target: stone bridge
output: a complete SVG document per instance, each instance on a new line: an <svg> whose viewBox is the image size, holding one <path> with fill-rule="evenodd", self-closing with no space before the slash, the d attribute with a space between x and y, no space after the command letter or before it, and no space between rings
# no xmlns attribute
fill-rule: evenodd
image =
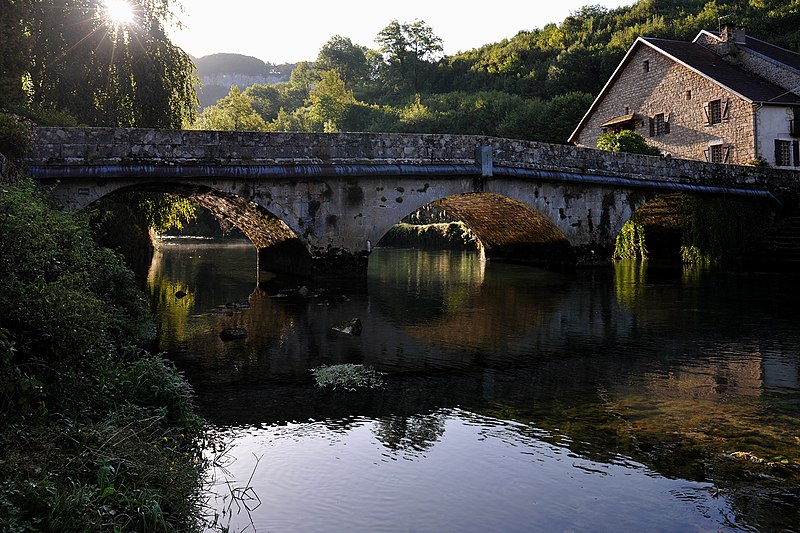
<svg viewBox="0 0 800 533"><path fill-rule="evenodd" d="M29 174L50 187L65 209L80 209L103 197L121 191L158 191L182 194L239 226L258 248L261 269L307 274L329 268L363 270L370 250L391 227L406 216L432 203L463 220L479 237L486 257L533 263L574 263L577 257L607 257L620 228L644 203L667 193L744 196L756 201L797 203L798 172L707 163L481 136L436 134L308 133L271 133L99 128L36 128L33 154L25 161Z"/></svg>

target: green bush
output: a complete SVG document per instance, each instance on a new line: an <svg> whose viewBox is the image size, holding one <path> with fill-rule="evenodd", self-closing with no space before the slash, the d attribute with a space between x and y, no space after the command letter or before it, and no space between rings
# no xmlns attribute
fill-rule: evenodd
<svg viewBox="0 0 800 533"><path fill-rule="evenodd" d="M144 352L135 345L148 339L153 329L144 299L131 274L116 253L94 246L85 216L55 212L32 183L25 181L0 187L0 313L0 408L4 412L0 425L0 531L184 531L198 529L201 507L203 422L193 411L191 390L175 368L161 358Z"/></svg>
<svg viewBox="0 0 800 533"><path fill-rule="evenodd" d="M648 251L646 245L644 225L635 214L634 216L625 223L616 237L615 242L614 259L648 259Z"/></svg>
<svg viewBox="0 0 800 533"><path fill-rule="evenodd" d="M647 155L661 155L661 151L657 148L649 145L642 135L630 130L624 130L618 133L605 133L600 136L597 143L597 148L610 151L617 152L635 153Z"/></svg>
<svg viewBox="0 0 800 533"><path fill-rule="evenodd" d="M30 149L32 145L31 133L29 124L21 117L17 115L6 113L0 113L0 154L12 159L17 159L25 155Z"/></svg>
<svg viewBox="0 0 800 533"><path fill-rule="evenodd" d="M0 242L0 321L10 331L17 350L13 359L20 367L46 369L51 373L58 373L63 367L88 366L92 364L92 354L104 350L110 345L141 342L152 329L144 298L136 286L132 275L120 258L108 250L94 247L86 222L79 216L57 212L49 208L31 182L5 186L0 193L0 231L4 237Z"/></svg>

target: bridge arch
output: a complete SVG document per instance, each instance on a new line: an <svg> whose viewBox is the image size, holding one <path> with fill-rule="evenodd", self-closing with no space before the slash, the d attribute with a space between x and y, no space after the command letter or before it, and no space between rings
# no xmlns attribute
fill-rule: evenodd
<svg viewBox="0 0 800 533"><path fill-rule="evenodd" d="M766 258L774 262L774 243L784 243L791 238L792 216L781 212L773 202L746 198L740 195L722 194L711 195L700 192L677 192L655 194L651 192L642 204L635 208L616 238L615 258L644 258L661 262L716 263L731 265L760 265Z"/></svg>
<svg viewBox="0 0 800 533"><path fill-rule="evenodd" d="M482 245L486 259L549 266L575 266L575 255L574 250L562 231L551 220L522 202L505 196L493 193L467 193L444 198L433 203L462 221L476 234Z"/></svg>
<svg viewBox="0 0 800 533"><path fill-rule="evenodd" d="M427 224L438 220L459 221L469 228L477 238L479 250L485 259L551 267L560 266L573 267L576 262L575 254L569 242L557 226L546 217L519 201L498 194L473 192L453 195L438 199L418 209L402 219L413 224Z"/></svg>
<svg viewBox="0 0 800 533"><path fill-rule="evenodd" d="M311 274L312 260L308 247L286 222L258 203L228 191L203 185L165 181L139 182L132 185L122 185L103 195L95 198L80 207L87 207L97 201L107 197L112 197L129 192L144 192L174 194L187 198L193 203L208 210L218 219L227 221L242 232L250 241L258 251L258 270L279 273L287 273L306 276Z"/></svg>
<svg viewBox="0 0 800 533"><path fill-rule="evenodd" d="M614 255L616 259L633 258L672 262L681 261L681 246L683 242L683 232L687 215L687 195L683 193L660 194L650 198L632 212L630 217L616 234Z"/></svg>

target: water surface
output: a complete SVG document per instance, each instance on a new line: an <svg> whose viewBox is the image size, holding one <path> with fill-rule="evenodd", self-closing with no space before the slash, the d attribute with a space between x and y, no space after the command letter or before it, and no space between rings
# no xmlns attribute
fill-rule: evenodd
<svg viewBox="0 0 800 533"><path fill-rule="evenodd" d="M800 520L800 314L797 275L735 274L676 268L658 269L635 263L568 274L483 262L473 253L377 249L372 253L367 286L313 287L295 279L258 279L255 250L248 244L174 240L157 252L149 276L150 297L158 313L160 345L194 385L200 410L215 427L213 486L210 502L224 525L267 531L672 531L796 530ZM364 363L386 374L383 389L352 393L318 390L309 370L321 364ZM364 332L356 338L331 329L358 316ZM218 333L230 327L247 329L247 339L223 342Z"/></svg>

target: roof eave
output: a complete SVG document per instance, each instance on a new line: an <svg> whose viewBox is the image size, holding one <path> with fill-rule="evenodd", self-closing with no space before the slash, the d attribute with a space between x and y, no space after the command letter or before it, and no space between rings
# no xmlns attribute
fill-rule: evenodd
<svg viewBox="0 0 800 533"><path fill-rule="evenodd" d="M706 35L711 37L715 39L720 42L722 42L720 36L716 35L708 30L702 29L692 41L692 43L697 43L701 35Z"/></svg>

